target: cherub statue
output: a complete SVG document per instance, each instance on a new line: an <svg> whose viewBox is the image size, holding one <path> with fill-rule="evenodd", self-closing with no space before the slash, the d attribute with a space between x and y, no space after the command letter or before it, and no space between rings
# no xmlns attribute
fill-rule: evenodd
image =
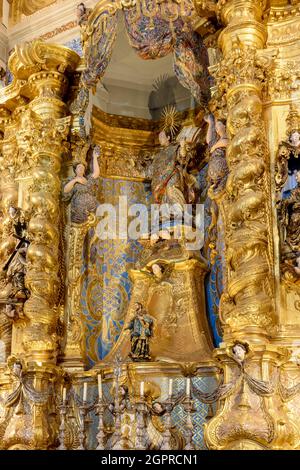
<svg viewBox="0 0 300 470"><path fill-rule="evenodd" d="M164 270L165 268L159 264L158 263L154 263L151 267L152 272L157 281L161 281L163 279L164 275Z"/></svg>
<svg viewBox="0 0 300 470"><path fill-rule="evenodd" d="M64 187L63 194L63 201L71 201L71 222L79 224L87 222L89 214L93 213L96 211L98 204L97 196L98 188L98 179L100 175L100 170L98 160L100 153L100 148L96 146L93 152L93 173L85 177L86 164L82 162L75 163L74 167L75 177L71 177Z"/></svg>
<svg viewBox="0 0 300 470"><path fill-rule="evenodd" d="M147 361L151 360L150 351L150 340L153 335L153 320L147 313L142 304L138 302L136 305L136 310L134 318L131 321L126 329L131 331L131 351L129 355L134 361Z"/></svg>
<svg viewBox="0 0 300 470"><path fill-rule="evenodd" d="M297 148L300 146L300 132L297 130L293 130L289 137L289 143L293 146Z"/></svg>
<svg viewBox="0 0 300 470"><path fill-rule="evenodd" d="M237 362L241 365L244 363L246 356L248 352L248 349L246 345L242 343L236 342L238 343L235 343L232 349L233 356Z"/></svg>

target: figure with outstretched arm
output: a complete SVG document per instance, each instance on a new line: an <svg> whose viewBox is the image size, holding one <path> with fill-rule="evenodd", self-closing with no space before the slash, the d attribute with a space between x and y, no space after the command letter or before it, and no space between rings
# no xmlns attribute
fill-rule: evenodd
<svg viewBox="0 0 300 470"><path fill-rule="evenodd" d="M214 139L215 141L216 135L216 133L214 123L215 122L214 117L212 114L208 114L204 116L204 120L208 125L208 127L206 137L206 142L209 146L211 144Z"/></svg>
<svg viewBox="0 0 300 470"><path fill-rule="evenodd" d="M209 234L211 251L211 259L214 260L216 255L217 229L219 210L217 202L219 196L225 189L227 179L229 172L226 157L226 150L229 143L227 135L225 122L218 120L211 114L204 116L204 119L208 124L206 139L208 147L209 157L207 178L209 186L208 192L208 196L211 200L210 213L211 211L211 223L208 230Z"/></svg>
<svg viewBox="0 0 300 470"><path fill-rule="evenodd" d="M208 124L206 139L210 156L209 158L208 179L210 186L210 197L212 198L224 189L228 173L228 168L226 158L226 151L229 141L227 135L225 122L218 120L211 114L204 116L204 119Z"/></svg>
<svg viewBox="0 0 300 470"><path fill-rule="evenodd" d="M96 146L93 152L93 168L92 173L86 176L86 164L83 162L78 162L74 164L75 177L71 177L63 189L63 200L66 202L71 202L71 222L81 224L87 222L89 214L93 213L96 211L98 204L97 196L98 190L98 181L100 174L100 169L98 159L100 155L100 148Z"/></svg>

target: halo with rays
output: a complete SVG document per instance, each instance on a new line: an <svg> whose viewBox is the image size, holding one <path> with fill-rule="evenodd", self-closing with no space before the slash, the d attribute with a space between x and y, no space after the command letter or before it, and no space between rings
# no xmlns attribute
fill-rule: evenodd
<svg viewBox="0 0 300 470"><path fill-rule="evenodd" d="M155 92L159 92L159 91L163 90L163 88L166 84L167 80L171 77L166 73L163 74L156 78L153 84L153 89Z"/></svg>
<svg viewBox="0 0 300 470"><path fill-rule="evenodd" d="M163 109L161 117L162 123L162 130L166 132L170 132L172 138L175 136L180 127L180 118L179 114L176 109L174 105L168 105Z"/></svg>

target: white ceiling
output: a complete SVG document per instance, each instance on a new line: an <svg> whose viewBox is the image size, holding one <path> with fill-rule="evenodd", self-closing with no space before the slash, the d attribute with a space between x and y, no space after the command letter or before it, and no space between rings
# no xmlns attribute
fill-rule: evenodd
<svg viewBox="0 0 300 470"><path fill-rule="evenodd" d="M171 54L164 58L153 60L145 60L141 59L129 43L123 18L124 17L120 17L118 29L118 33L109 65L102 80L102 86L98 84L97 93L94 99L94 104L109 113L128 116L157 119L161 112L162 108L168 104L173 104L176 102L178 110L189 108L192 102L190 92L180 85L173 71L173 58ZM161 90L158 96L153 96L154 89L153 85L160 77L164 77L163 83L168 77L168 82L165 89ZM153 112L153 108L157 110Z"/></svg>
<svg viewBox="0 0 300 470"><path fill-rule="evenodd" d="M124 23L123 17L120 17L119 24L118 33L111 60L103 79L103 83L110 83L115 85L122 84L132 88L140 87L144 89L152 88L153 82L159 77L164 74L168 74L170 76L174 76L173 67L173 59L171 54L164 58L153 60L142 60L131 46L130 46Z"/></svg>

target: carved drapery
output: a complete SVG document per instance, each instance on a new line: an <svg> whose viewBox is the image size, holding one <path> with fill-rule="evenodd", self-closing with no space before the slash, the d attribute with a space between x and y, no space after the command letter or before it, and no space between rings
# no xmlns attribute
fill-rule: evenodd
<svg viewBox="0 0 300 470"><path fill-rule="evenodd" d="M176 2L171 1L163 2L155 2L148 0L142 4L138 2L124 2L115 0L107 3L100 2L91 13L88 18L80 23L86 67L82 77L83 86L89 88L94 87L104 74L109 63L117 33L118 17L123 9L125 19L125 23L130 43L142 59L149 60L164 57L172 51L174 58L174 70L177 77L183 86L189 89L197 101L202 104L206 104L209 97L209 89L208 58L206 49L203 44L201 36L194 32L191 23L191 17L194 13L192 1ZM81 108L87 105L86 96L82 92L79 98Z"/></svg>

